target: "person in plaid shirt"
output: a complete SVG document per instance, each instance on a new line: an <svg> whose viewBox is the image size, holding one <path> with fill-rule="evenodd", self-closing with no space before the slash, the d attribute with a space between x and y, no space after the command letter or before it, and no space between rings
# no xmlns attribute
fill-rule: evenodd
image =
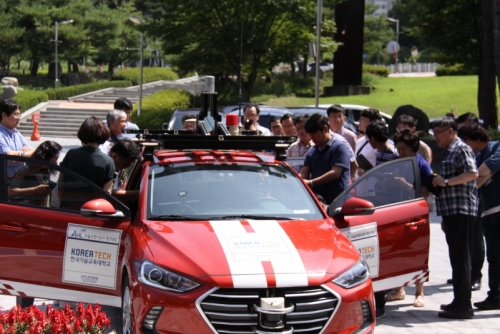
<svg viewBox="0 0 500 334"><path fill-rule="evenodd" d="M433 124L434 138L439 146L446 149L439 171L432 181L433 187L442 187L440 192L436 199L437 214L442 216L442 228L445 234L448 246L451 265L454 294L454 300L449 304L443 304L438 316L443 318L468 319L474 316L471 303L471 259L470 254L472 231L473 225L477 215L478 204L476 180L478 176L474 154L471 148L457 137L457 125L452 118L446 117Z"/></svg>

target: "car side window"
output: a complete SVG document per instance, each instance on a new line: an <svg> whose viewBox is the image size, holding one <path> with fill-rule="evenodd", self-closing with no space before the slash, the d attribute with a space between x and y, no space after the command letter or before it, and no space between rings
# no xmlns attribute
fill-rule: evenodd
<svg viewBox="0 0 500 334"><path fill-rule="evenodd" d="M7 202L18 203L24 205L34 206L48 208L57 208L80 212L79 211L82 205L89 200L100 198L105 198L105 193L91 182L80 176L71 172L63 172L59 166L41 160L23 159L17 157L3 156L7 161L4 179L6 198ZM15 170L11 166L16 166Z"/></svg>
<svg viewBox="0 0 500 334"><path fill-rule="evenodd" d="M415 172L414 165L415 161L411 159L399 159L379 166L375 169L368 172L354 183L342 194L333 202L330 208L334 210L342 205L350 197L362 198L372 203L376 207L384 206L415 199L421 196L420 181L415 179Z"/></svg>

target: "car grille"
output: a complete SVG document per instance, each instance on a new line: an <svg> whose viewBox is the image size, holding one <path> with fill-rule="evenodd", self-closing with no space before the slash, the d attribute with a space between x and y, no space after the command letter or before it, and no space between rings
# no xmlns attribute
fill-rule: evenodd
<svg viewBox="0 0 500 334"><path fill-rule="evenodd" d="M207 319L218 333L249 333L254 333L253 328L258 325L258 315L253 309L253 304L260 305L260 297L284 297L286 304L293 303L295 307L294 311L285 316L285 324L294 327L294 333L320 333L328 322L338 304L338 298L329 291L321 287L302 287L298 288L245 289L219 289L214 291L201 301L200 305Z"/></svg>

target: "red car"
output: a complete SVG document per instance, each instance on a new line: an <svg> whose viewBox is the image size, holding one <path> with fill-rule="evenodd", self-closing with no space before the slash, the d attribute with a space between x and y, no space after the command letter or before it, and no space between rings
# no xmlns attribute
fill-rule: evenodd
<svg viewBox="0 0 500 334"><path fill-rule="evenodd" d="M273 154L242 150L276 148L275 142L261 141L254 147L242 138L194 138L190 143L179 140L181 136L166 136L173 140L164 143L165 147L174 149L146 150L144 157L121 175L124 189L139 190L140 196L126 206L85 179L61 167L21 157L0 155L0 171L3 175L0 197L0 294L94 303L116 307L122 315L123 333L373 333L375 324L375 312L373 292L428 280L429 225L427 204L422 197L417 162L410 158L396 160L369 171L334 201L327 212L289 164L282 159L282 146ZM17 195L15 188L20 186L15 177L7 179L7 170L44 166L76 179L73 191L58 200L67 204L61 209L55 196L51 200L51 206L35 197ZM52 174L53 181L57 182L58 174Z"/></svg>

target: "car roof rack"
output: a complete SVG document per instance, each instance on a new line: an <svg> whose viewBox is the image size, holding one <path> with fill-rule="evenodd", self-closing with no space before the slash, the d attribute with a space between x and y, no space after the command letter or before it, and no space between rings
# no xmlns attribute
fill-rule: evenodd
<svg viewBox="0 0 500 334"><path fill-rule="evenodd" d="M207 89L207 82L205 88L206 91L202 93L202 107L200 112L197 116L196 128L195 131L187 130L169 130L155 129L133 130L125 130L124 133L137 134L138 141L143 143L145 149L143 155L144 159L152 159L154 151L158 146L155 142L163 149L177 149L190 150L197 149L230 150L269 151L274 151L276 160L282 161L286 160L286 151L290 144L296 140L296 137L273 136L259 136L257 131L241 131L241 136L232 136L221 120L221 116L217 113L217 93ZM216 121L216 126L210 132L206 127L203 121L210 113L212 118Z"/></svg>
<svg viewBox="0 0 500 334"><path fill-rule="evenodd" d="M133 132L138 134L138 142L142 144L145 148L143 155L144 159L152 159L154 150L158 148L176 150L180 149L185 150L193 150L197 149L208 150L238 150L261 151L268 151L275 152L275 159L281 161L286 160L286 151L290 145L295 141L295 137L271 136L264 136L252 135L248 136L214 135L204 135L194 134L190 131L141 130Z"/></svg>

